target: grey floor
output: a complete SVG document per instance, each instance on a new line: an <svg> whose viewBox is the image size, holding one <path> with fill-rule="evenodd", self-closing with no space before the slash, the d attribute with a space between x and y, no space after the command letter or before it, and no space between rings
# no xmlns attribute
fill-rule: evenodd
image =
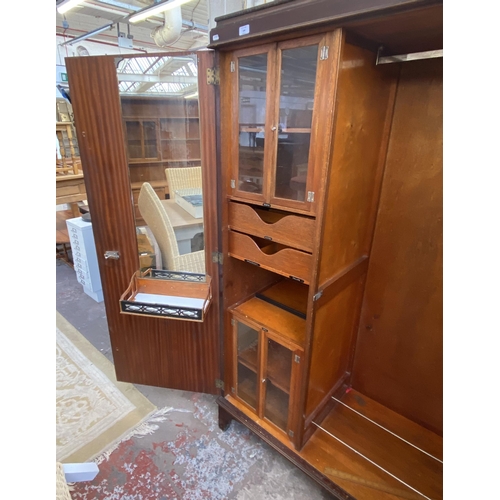
<svg viewBox="0 0 500 500"><path fill-rule="evenodd" d="M309 477L234 420L230 427L232 435L241 435L254 447L256 459L247 466L245 475L238 480L227 493L218 494L213 497L244 500L275 499L273 500L316 499L328 499L332 497ZM104 305L95 301L83 292L82 286L78 283L74 270L61 260L56 260L56 309L101 352L112 362L113 361ZM207 413L206 421L215 438L223 438L223 434L216 424L217 407L214 396L141 385L135 385L157 408L174 407L178 410L177 417L180 421L175 425L191 426L196 433L196 426L202 425L203 419L192 417L195 407ZM137 446L151 447L151 440L161 438L170 439L170 434L176 430L165 424L160 426L153 437L141 440ZM182 470L177 470L177 474L182 474Z"/></svg>

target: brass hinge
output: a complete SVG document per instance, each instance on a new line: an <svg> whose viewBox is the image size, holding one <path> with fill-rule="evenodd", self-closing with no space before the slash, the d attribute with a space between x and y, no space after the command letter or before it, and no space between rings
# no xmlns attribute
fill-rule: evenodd
<svg viewBox="0 0 500 500"><path fill-rule="evenodd" d="M207 68L207 85L220 85L219 68Z"/></svg>
<svg viewBox="0 0 500 500"><path fill-rule="evenodd" d="M308 192L307 201L309 202L313 202L314 200L314 198L315 192L309 191Z"/></svg>
<svg viewBox="0 0 500 500"><path fill-rule="evenodd" d="M215 385L217 389L221 389L224 390L224 382L220 379L215 379Z"/></svg>
<svg viewBox="0 0 500 500"><path fill-rule="evenodd" d="M326 46L326 45L322 47L320 53L320 60L324 60L328 59L329 46Z"/></svg>
<svg viewBox="0 0 500 500"><path fill-rule="evenodd" d="M294 357L294 361L297 363L300 363L300 357L299 355L295 355Z"/></svg>
<svg viewBox="0 0 500 500"><path fill-rule="evenodd" d="M230 63L230 72L235 72L235 63L236 62L232 61Z"/></svg>
<svg viewBox="0 0 500 500"><path fill-rule="evenodd" d="M222 265L223 263L223 254L220 252L212 252L212 262L217 263Z"/></svg>
<svg viewBox="0 0 500 500"><path fill-rule="evenodd" d="M236 321L233 317L231 320L231 325L234 326L236 325Z"/></svg>

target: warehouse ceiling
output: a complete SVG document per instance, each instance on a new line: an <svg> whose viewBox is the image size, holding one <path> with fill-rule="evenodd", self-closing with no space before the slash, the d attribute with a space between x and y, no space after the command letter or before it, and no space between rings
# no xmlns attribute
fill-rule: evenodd
<svg viewBox="0 0 500 500"><path fill-rule="evenodd" d="M127 49L127 44L131 44L133 50L144 52L180 51L191 50L207 46L208 42L208 27L209 23L208 0L191 0L181 6L182 24L179 36L160 46L155 41L152 35L155 28L160 29L165 23L164 14L160 14L137 23L129 23L127 17L134 13L155 3L155 0L86 0L81 3L63 15L56 11L56 35L64 37L62 43L81 36L105 26L112 24L109 29L85 39L89 42L99 43L103 45L123 47ZM56 7L63 1L56 0Z"/></svg>

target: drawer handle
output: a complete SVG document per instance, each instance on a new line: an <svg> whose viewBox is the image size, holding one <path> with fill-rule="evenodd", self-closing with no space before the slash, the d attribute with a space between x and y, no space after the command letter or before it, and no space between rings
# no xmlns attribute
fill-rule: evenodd
<svg viewBox="0 0 500 500"><path fill-rule="evenodd" d="M264 236L264 239L271 241L272 241L272 237L268 236Z"/></svg>
<svg viewBox="0 0 500 500"><path fill-rule="evenodd" d="M260 264L256 262L246 259L245 258L245 262L249 263L250 264L254 265L258 267L260 267Z"/></svg>
<svg viewBox="0 0 500 500"><path fill-rule="evenodd" d="M294 280L299 282L304 283L304 280L300 278L290 275L290 278Z"/></svg>

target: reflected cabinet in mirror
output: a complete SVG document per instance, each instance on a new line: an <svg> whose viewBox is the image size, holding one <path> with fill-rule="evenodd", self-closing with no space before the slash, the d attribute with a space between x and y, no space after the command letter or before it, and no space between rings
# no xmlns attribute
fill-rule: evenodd
<svg viewBox="0 0 500 500"><path fill-rule="evenodd" d="M178 272L205 273L202 173L203 164L201 158L197 60L195 55L171 56L144 56L120 59L117 64L117 73L121 104L124 136L134 208L138 251L141 270L152 268Z"/></svg>

